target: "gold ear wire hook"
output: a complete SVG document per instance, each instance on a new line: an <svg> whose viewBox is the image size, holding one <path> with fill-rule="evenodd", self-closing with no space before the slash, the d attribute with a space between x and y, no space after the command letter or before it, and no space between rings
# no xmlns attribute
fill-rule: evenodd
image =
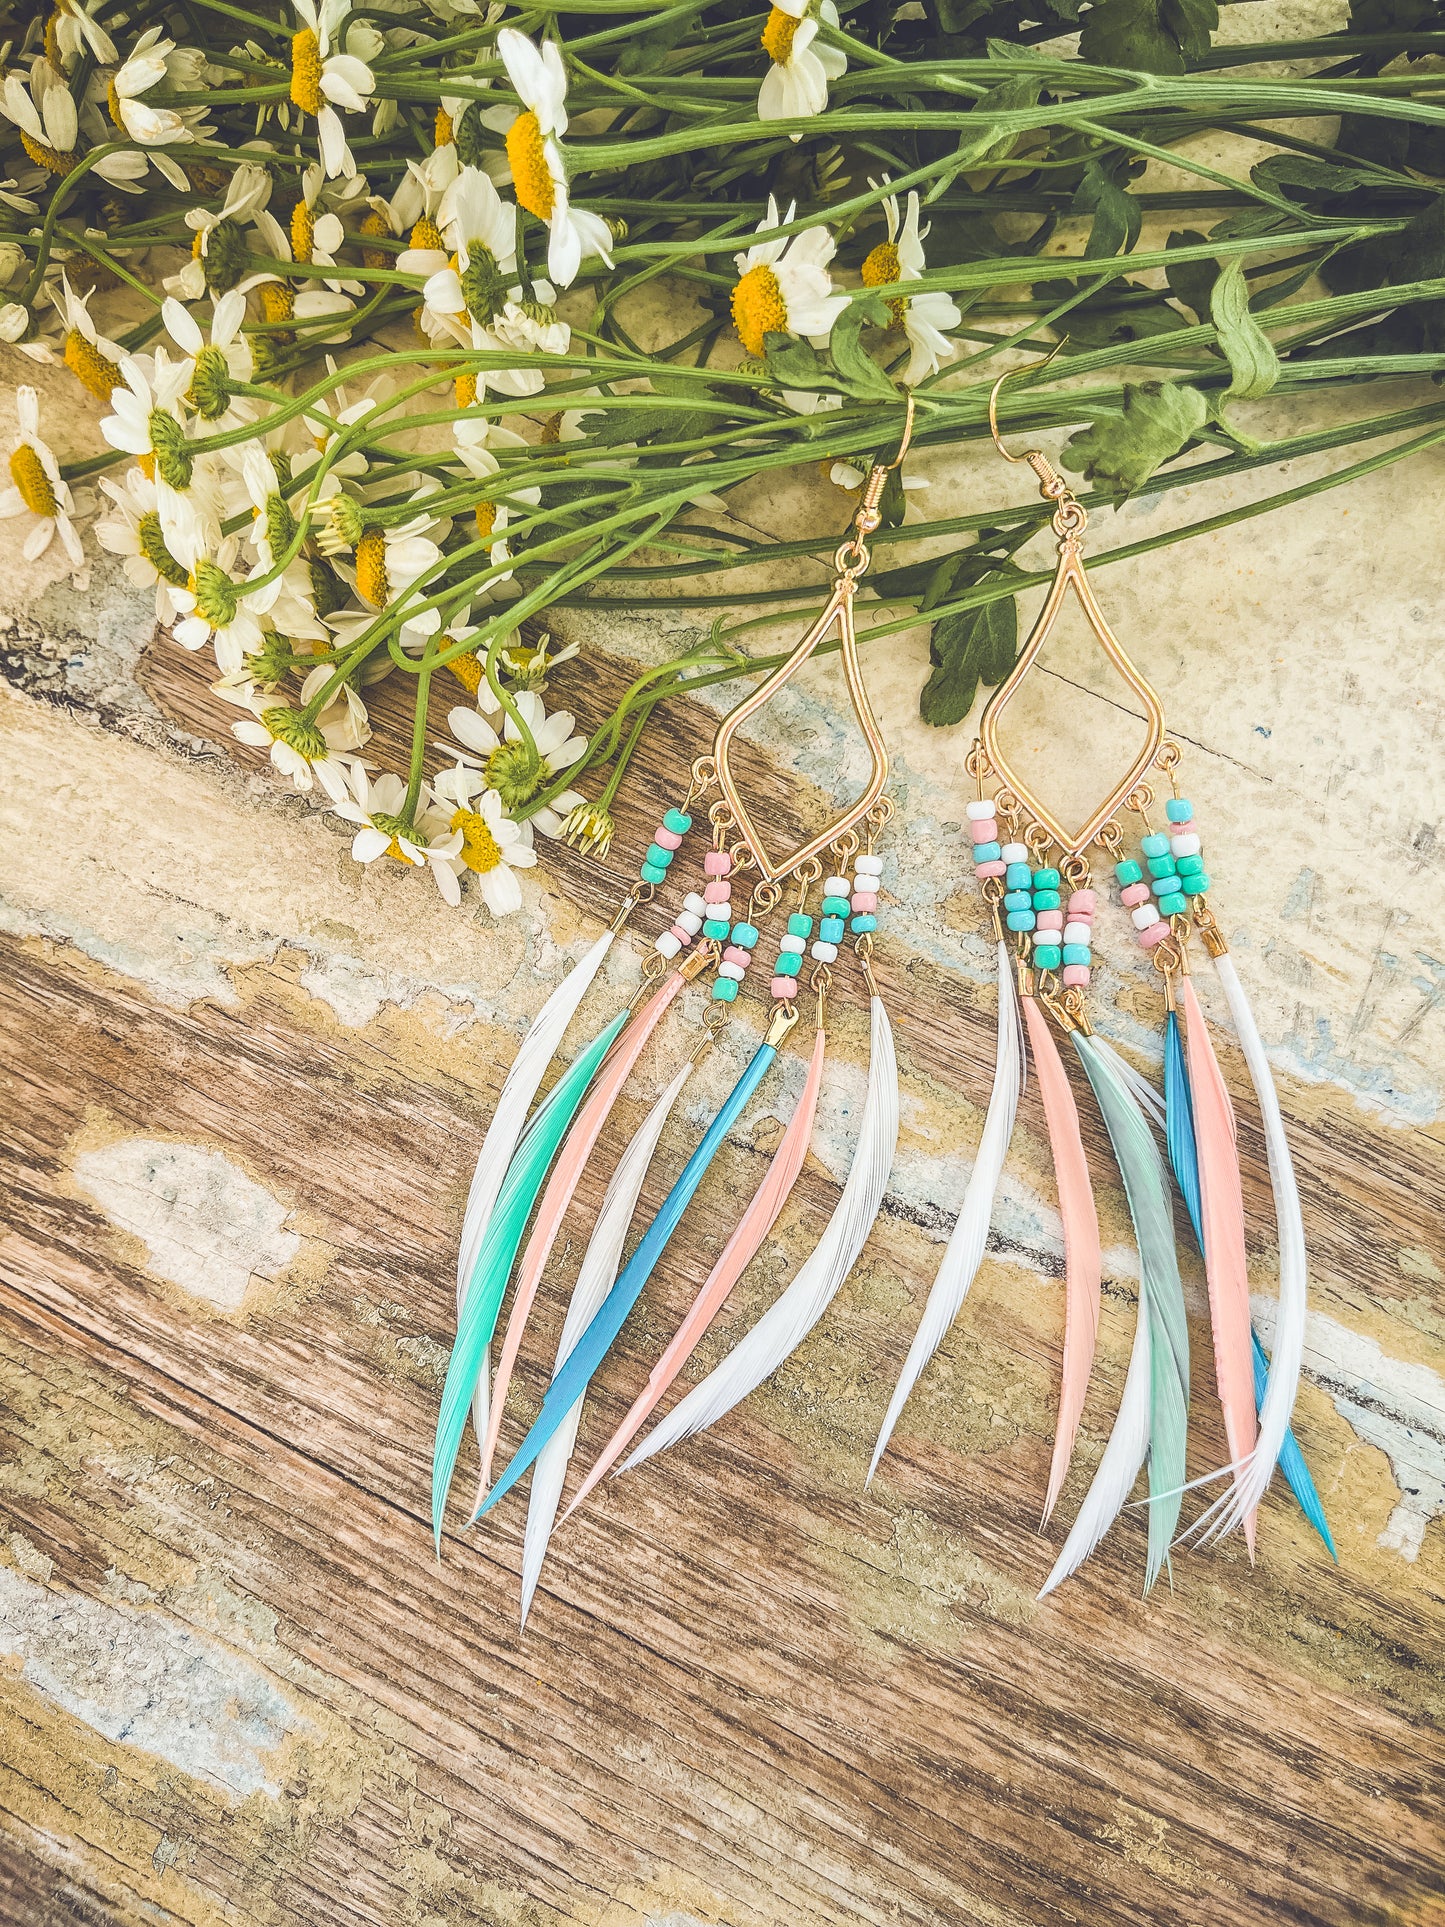
<svg viewBox="0 0 1445 1927"><path fill-rule="evenodd" d="M910 448L914 430L915 418L915 396L910 388L906 393L906 411L904 428L901 440L896 456L884 469L885 474L900 468Z"/></svg>
<svg viewBox="0 0 1445 1927"><path fill-rule="evenodd" d="M1000 456L1011 464L1031 462L1038 451L1027 451L1021 455L1011 454L1004 445L1000 436L997 418L998 396L1005 383L1017 375L1040 372L1054 360L1068 343L1069 336L1065 334L1048 353L1039 360L1014 369L1006 370L995 382L990 392L988 404L988 419L991 437Z"/></svg>

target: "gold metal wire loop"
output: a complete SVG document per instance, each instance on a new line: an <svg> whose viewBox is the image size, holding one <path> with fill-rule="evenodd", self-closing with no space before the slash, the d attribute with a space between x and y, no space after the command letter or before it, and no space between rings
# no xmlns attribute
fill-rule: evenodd
<svg viewBox="0 0 1445 1927"><path fill-rule="evenodd" d="M1004 445L1000 435L997 417L997 405L1000 392L1008 380L1024 374L1038 374L1061 353L1069 338L1066 333L1048 353L1038 360L1004 372L993 384L988 401L988 419L991 436L997 451L1001 457L1012 464L1031 463L1040 451L1027 451L1021 455L1011 454Z"/></svg>

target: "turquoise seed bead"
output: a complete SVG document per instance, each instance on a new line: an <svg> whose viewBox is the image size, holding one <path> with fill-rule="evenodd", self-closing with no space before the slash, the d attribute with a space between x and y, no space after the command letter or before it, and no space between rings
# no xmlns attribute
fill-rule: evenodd
<svg viewBox="0 0 1445 1927"><path fill-rule="evenodd" d="M759 933L756 927L746 921L740 921L733 926L732 941L738 947L749 950L754 949L758 943Z"/></svg>
<svg viewBox="0 0 1445 1927"><path fill-rule="evenodd" d="M819 921L819 937L821 941L836 943L842 939L845 929L845 918L841 915L825 915Z"/></svg>
<svg viewBox="0 0 1445 1927"><path fill-rule="evenodd" d="M803 938L809 937L811 933L813 920L811 916L803 913L792 913L788 919L788 933L796 937Z"/></svg>
<svg viewBox="0 0 1445 1927"><path fill-rule="evenodd" d="M1203 872L1203 858L1197 854L1178 858L1178 872L1181 877L1185 877L1197 875Z"/></svg>
<svg viewBox="0 0 1445 1927"><path fill-rule="evenodd" d="M1058 970L1062 959L1061 947L1056 944L1036 943L1033 952L1033 962L1040 970Z"/></svg>
<svg viewBox="0 0 1445 1927"><path fill-rule="evenodd" d="M649 846L645 854L644 861L650 865L665 870L669 867L673 859L674 852L667 850L654 843Z"/></svg>
<svg viewBox="0 0 1445 1927"><path fill-rule="evenodd" d="M1065 965L1076 965L1089 966L1091 958L1091 948L1088 944L1070 944L1062 945L1062 960Z"/></svg>
<svg viewBox="0 0 1445 1927"><path fill-rule="evenodd" d="M1001 845L996 841L974 845L972 852L975 863L991 862L1000 860L1001 854Z"/></svg>
<svg viewBox="0 0 1445 1927"><path fill-rule="evenodd" d="M1176 861L1171 854L1151 856L1147 861L1151 877L1156 878L1170 877L1176 874Z"/></svg>
<svg viewBox="0 0 1445 1927"><path fill-rule="evenodd" d="M649 861L644 861L640 867L641 881L656 885L665 882L667 873L665 868Z"/></svg>
<svg viewBox="0 0 1445 1927"><path fill-rule="evenodd" d="M848 899L836 896L828 896L823 899L822 910L824 917L846 917L850 907Z"/></svg>
<svg viewBox="0 0 1445 1927"><path fill-rule="evenodd" d="M1180 890L1186 897L1203 894L1210 888L1210 877L1206 874L1200 873L1181 879Z"/></svg>
<svg viewBox="0 0 1445 1927"><path fill-rule="evenodd" d="M1035 891L1044 890L1056 890L1060 889L1061 879L1059 871L1054 868L1039 869L1034 875L1033 884Z"/></svg>
<svg viewBox="0 0 1445 1927"><path fill-rule="evenodd" d="M673 834L684 835L691 829L692 818L684 812L672 807L664 814L663 827Z"/></svg>
<svg viewBox="0 0 1445 1927"><path fill-rule="evenodd" d="M1034 911L1029 910L1018 910L1008 913L1006 921L1009 929L1016 932L1026 932L1034 929L1036 921Z"/></svg>
<svg viewBox="0 0 1445 1927"><path fill-rule="evenodd" d="M1152 833L1144 836L1141 841L1141 850L1146 858L1153 858L1167 854L1169 850L1169 838L1161 833Z"/></svg>
<svg viewBox="0 0 1445 1927"><path fill-rule="evenodd" d="M1158 908L1161 917L1170 917L1184 913L1187 909L1187 899L1181 892L1175 891L1158 899Z"/></svg>
<svg viewBox="0 0 1445 1927"><path fill-rule="evenodd" d="M877 917L868 913L862 913L852 919L851 928L855 935L862 935L876 931L877 925Z"/></svg>
<svg viewBox="0 0 1445 1927"><path fill-rule="evenodd" d="M776 960L774 974L794 978L800 974L804 960L801 953L791 952L782 952Z"/></svg>
<svg viewBox="0 0 1445 1927"><path fill-rule="evenodd" d="M1125 860L1116 864L1115 869L1116 879L1121 886L1128 886L1140 881L1142 877L1142 867L1134 860Z"/></svg>
<svg viewBox="0 0 1445 1927"><path fill-rule="evenodd" d="M728 978L719 978L714 981L712 988L712 996L714 1000L729 1002L735 1001L738 995L739 985L736 980Z"/></svg>
<svg viewBox="0 0 1445 1927"><path fill-rule="evenodd" d="M1005 881L1007 888L1011 890L1030 889L1034 880L1032 869L1027 863L1011 863L1007 866Z"/></svg>
<svg viewBox="0 0 1445 1927"><path fill-rule="evenodd" d="M1048 888L1040 890L1036 889L1033 894L1033 907L1036 911L1055 910L1060 908L1061 900L1060 892L1055 889Z"/></svg>
<svg viewBox="0 0 1445 1927"><path fill-rule="evenodd" d="M1174 798L1166 801L1166 817L1172 822L1186 822L1193 819L1193 804L1184 798Z"/></svg>
<svg viewBox="0 0 1445 1927"><path fill-rule="evenodd" d="M1032 901L1030 893L1027 889L1015 889L1007 892L1003 898L1005 910L1020 910L1032 908Z"/></svg>
<svg viewBox="0 0 1445 1927"><path fill-rule="evenodd" d="M702 925L703 935L708 939L720 941L727 939L730 927L730 920L709 918Z"/></svg>

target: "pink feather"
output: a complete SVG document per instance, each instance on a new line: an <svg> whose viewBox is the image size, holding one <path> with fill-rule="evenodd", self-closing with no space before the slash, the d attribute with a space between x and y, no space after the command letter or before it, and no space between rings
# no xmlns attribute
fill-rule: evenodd
<svg viewBox="0 0 1445 1927"><path fill-rule="evenodd" d="M1237 1466L1252 1454L1258 1434L1253 1388L1251 1328L1243 1204L1233 1108L1192 982L1183 976L1180 996L1185 1017L1186 1049L1198 1155L1203 1232L1217 1378L1231 1463ZM1246 1542L1253 1557L1257 1514L1251 1511L1243 1521Z"/></svg>
<svg viewBox="0 0 1445 1927"><path fill-rule="evenodd" d="M637 1398L573 1498L564 1519L575 1511L628 1445L691 1354L731 1290L774 1225L799 1175L808 1149L823 1073L826 1034L819 1028L802 1094L767 1172L706 1281Z"/></svg>
<svg viewBox="0 0 1445 1927"><path fill-rule="evenodd" d="M486 1434L482 1447L478 1505L487 1492L509 1382L531 1308L565 1214L607 1118L650 1035L675 999L685 979L672 970L620 1036L569 1132L545 1188L522 1260L515 1295L494 1380Z"/></svg>
<svg viewBox="0 0 1445 1927"><path fill-rule="evenodd" d="M1022 1004L1043 1102L1063 1224L1065 1259L1065 1326L1059 1416L1042 1521L1047 1522L1066 1476L1090 1378L1100 1317L1102 1264L1098 1220L1074 1096L1047 1021L1032 997L1024 996Z"/></svg>

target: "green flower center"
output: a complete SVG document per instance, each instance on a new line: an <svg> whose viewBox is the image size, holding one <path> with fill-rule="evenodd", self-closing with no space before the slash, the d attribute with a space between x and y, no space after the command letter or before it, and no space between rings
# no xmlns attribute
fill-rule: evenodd
<svg viewBox="0 0 1445 1927"><path fill-rule="evenodd" d="M148 427L157 467L166 482L181 493L191 486L194 463L183 428L167 410L157 407L150 412Z"/></svg>
<svg viewBox="0 0 1445 1927"><path fill-rule="evenodd" d="M197 562L194 574L194 589L197 610L215 629L226 628L235 618L239 601L236 586L225 570L205 558Z"/></svg>
<svg viewBox="0 0 1445 1927"><path fill-rule="evenodd" d="M274 739L286 744L309 762L324 760L328 753L325 738L321 730L315 723L308 720L301 711L282 705L263 710L260 719Z"/></svg>
<svg viewBox="0 0 1445 1927"><path fill-rule="evenodd" d="M237 285L241 279L248 262L248 246L244 230L236 221L228 217L217 222L208 232L203 257L203 271L208 290L213 294L225 293Z"/></svg>
<svg viewBox="0 0 1445 1927"><path fill-rule="evenodd" d="M469 312L478 323L485 326L501 311L505 303L508 283L500 270L495 256L483 246L472 246L469 250L469 264L460 277L463 296Z"/></svg>
<svg viewBox="0 0 1445 1927"><path fill-rule="evenodd" d="M414 860L402 850L400 841L404 838L415 847L419 842L415 825L404 816L375 811L369 818L374 827L391 838L386 854L392 858L409 863Z"/></svg>
<svg viewBox="0 0 1445 1927"><path fill-rule="evenodd" d="M485 772L488 784L498 795L507 811L513 812L532 798L542 786L546 770L545 763L523 742L506 741L500 744L487 758Z"/></svg>
<svg viewBox="0 0 1445 1927"><path fill-rule="evenodd" d="M186 398L205 420L212 421L225 413L231 398L230 370L222 349L209 345L201 349L196 358L193 375Z"/></svg>
<svg viewBox="0 0 1445 1927"><path fill-rule="evenodd" d="M277 493L267 497L264 513L267 540L273 558L285 551L295 537L297 528L295 517L283 497Z"/></svg>
<svg viewBox="0 0 1445 1927"><path fill-rule="evenodd" d="M167 549L159 513L150 511L142 515L137 526L137 539L140 552L156 571L157 576L171 586L181 588L190 586L188 572Z"/></svg>

